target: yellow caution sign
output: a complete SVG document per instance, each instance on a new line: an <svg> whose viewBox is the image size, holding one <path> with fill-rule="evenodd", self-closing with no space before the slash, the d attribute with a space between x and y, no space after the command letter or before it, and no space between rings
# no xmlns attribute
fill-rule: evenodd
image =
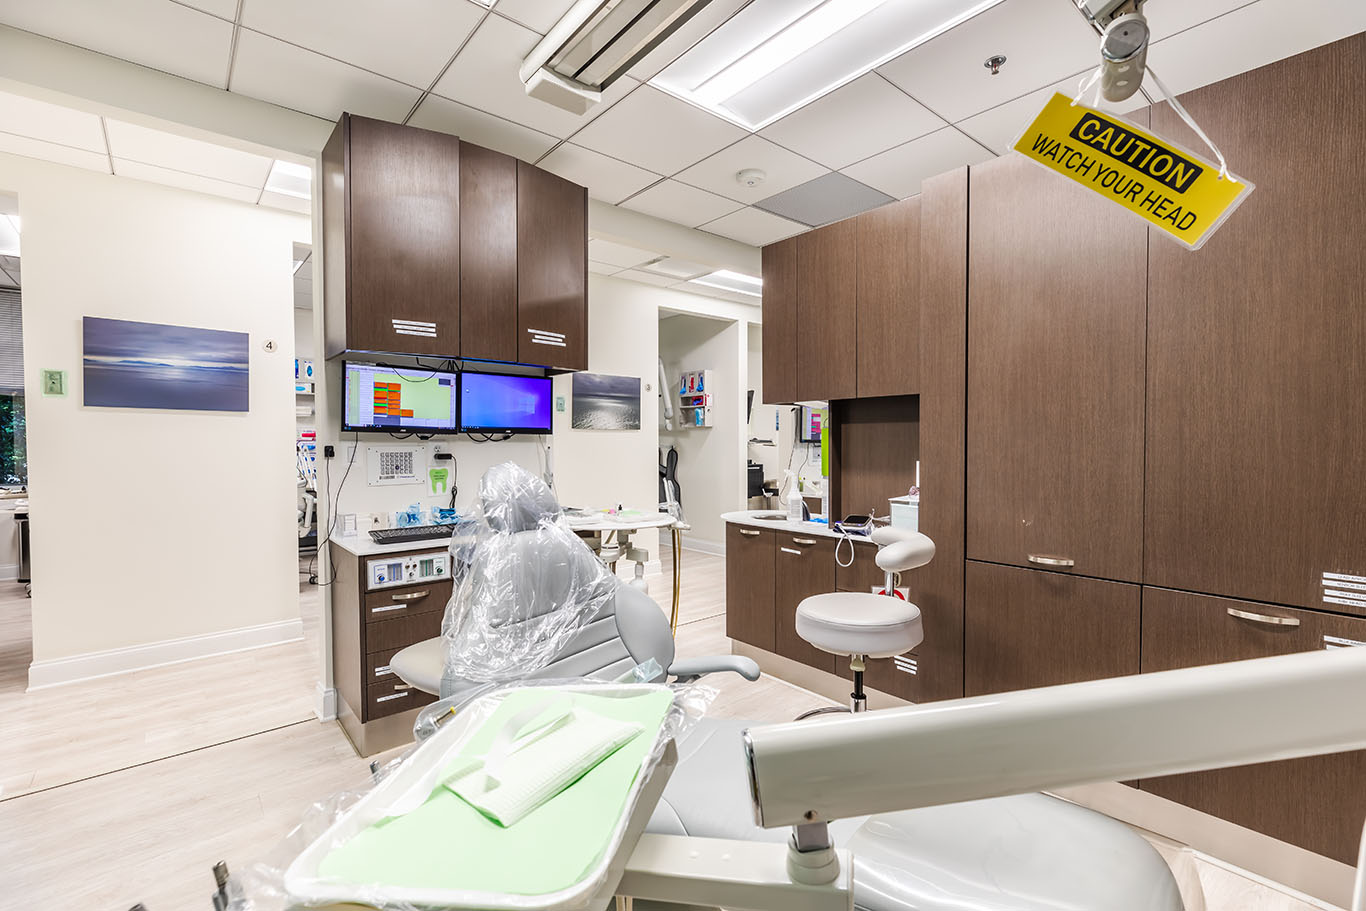
<svg viewBox="0 0 1366 911"><path fill-rule="evenodd" d="M1254 188L1252 184L1230 174L1221 177L1219 166L1110 114L1077 103L1057 92L1015 143L1014 149L1033 161L1084 186L1167 233L1193 250L1200 247Z"/></svg>

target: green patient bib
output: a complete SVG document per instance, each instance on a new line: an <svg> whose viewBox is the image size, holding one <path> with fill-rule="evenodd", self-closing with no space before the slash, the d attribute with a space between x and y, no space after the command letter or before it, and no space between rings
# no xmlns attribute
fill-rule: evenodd
<svg viewBox="0 0 1366 911"><path fill-rule="evenodd" d="M437 786L424 804L413 812L373 824L330 853L319 866L320 877L350 883L541 895L575 886L600 859L608 845L641 763L652 747L672 701L672 693L660 691L627 698L612 698L573 693L574 705L604 716L641 725L645 730L586 773L583 777L509 828L498 825L444 787ZM546 698L548 690L532 688L511 693L462 749L461 756L484 756L501 727L515 714Z"/></svg>

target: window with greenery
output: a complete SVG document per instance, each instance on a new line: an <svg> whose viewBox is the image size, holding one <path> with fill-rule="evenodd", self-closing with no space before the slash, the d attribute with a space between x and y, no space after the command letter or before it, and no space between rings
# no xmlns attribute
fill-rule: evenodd
<svg viewBox="0 0 1366 911"><path fill-rule="evenodd" d="M0 486L18 486L27 484L27 465L24 398L22 394L0 394Z"/></svg>

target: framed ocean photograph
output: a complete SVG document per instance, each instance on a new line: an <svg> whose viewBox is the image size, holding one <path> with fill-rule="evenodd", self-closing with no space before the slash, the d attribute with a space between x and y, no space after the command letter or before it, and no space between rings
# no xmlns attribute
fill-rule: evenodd
<svg viewBox="0 0 1366 911"><path fill-rule="evenodd" d="M132 408L244 412L249 411L249 337L247 333L94 317L83 317L83 401L86 406Z"/></svg>
<svg viewBox="0 0 1366 911"><path fill-rule="evenodd" d="M572 381L572 416L571 425L573 429L612 430L639 430L641 415L641 381L639 377L620 376L584 373L574 373Z"/></svg>

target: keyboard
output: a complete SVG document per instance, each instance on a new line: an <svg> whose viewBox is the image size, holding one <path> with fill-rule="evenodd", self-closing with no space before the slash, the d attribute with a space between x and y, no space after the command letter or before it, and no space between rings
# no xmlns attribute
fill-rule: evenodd
<svg viewBox="0 0 1366 911"><path fill-rule="evenodd" d="M452 536L455 527L451 525L427 525L372 530L368 533L376 544L394 544L420 542L431 540L449 540Z"/></svg>

